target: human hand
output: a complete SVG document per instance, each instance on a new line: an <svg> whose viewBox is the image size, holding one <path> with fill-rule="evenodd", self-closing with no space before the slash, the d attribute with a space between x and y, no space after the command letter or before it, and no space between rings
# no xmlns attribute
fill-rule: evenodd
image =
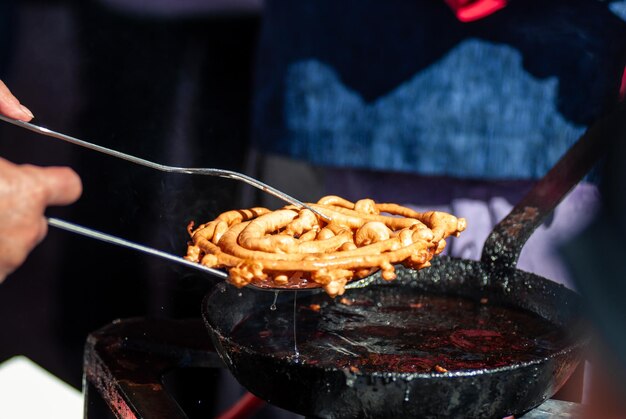
<svg viewBox="0 0 626 419"><path fill-rule="evenodd" d="M44 214L46 207L52 205L65 205L76 201L82 192L82 184L77 174L68 167L53 167L43 168L30 165L16 165L0 158L0 283L24 261L28 254L47 234L47 224ZM23 121L30 121L33 117L32 112L20 103L0 79L0 114Z"/></svg>
<svg viewBox="0 0 626 419"><path fill-rule="evenodd" d="M80 179L74 171L66 167L51 167L43 168L30 165L15 165L0 157L0 282L24 262L28 254L45 236L47 232L47 224L44 214L46 207L52 205L67 205L77 200L83 190Z"/></svg>
<svg viewBox="0 0 626 419"><path fill-rule="evenodd" d="M29 121L34 117L31 111L23 105L21 105L18 99L13 95L5 84L0 79L0 114L23 121Z"/></svg>

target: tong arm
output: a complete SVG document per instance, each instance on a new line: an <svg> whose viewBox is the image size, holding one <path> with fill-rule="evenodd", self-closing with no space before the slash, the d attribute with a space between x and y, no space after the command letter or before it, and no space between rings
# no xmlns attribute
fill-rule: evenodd
<svg viewBox="0 0 626 419"><path fill-rule="evenodd" d="M134 163L140 165L164 172L197 175L205 175L221 177L241 181L259 189L299 208L304 208L308 209L326 221L330 221L330 218L293 197L266 184L258 180L244 174L228 170L209 168L189 168L170 166L157 163L92 143L27 122L17 120L1 115L0 120L40 134L58 139L86 148Z"/></svg>
<svg viewBox="0 0 626 419"><path fill-rule="evenodd" d="M47 221L50 226L73 233L101 241L155 256L164 259L213 275L225 280L228 278L228 274L221 270L207 267L198 263L192 262L178 256L124 239L63 220L56 218L48 217ZM348 284L345 289L350 289L366 287L376 280L378 276L371 276ZM297 291L299 289L259 287L252 283L247 285L258 290L275 292L278 291ZM319 291L319 288L310 288L305 291Z"/></svg>
<svg viewBox="0 0 626 419"><path fill-rule="evenodd" d="M133 242L79 225L55 218L48 217L47 221L50 226L63 230L105 242L123 247L128 248L165 259L205 272L223 279L227 279L228 275L223 271L207 267L197 263L189 261L181 257Z"/></svg>

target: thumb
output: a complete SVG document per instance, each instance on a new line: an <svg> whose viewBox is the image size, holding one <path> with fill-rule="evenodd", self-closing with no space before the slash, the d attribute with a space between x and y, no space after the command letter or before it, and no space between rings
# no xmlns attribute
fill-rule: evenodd
<svg viewBox="0 0 626 419"><path fill-rule="evenodd" d="M67 167L46 167L39 170L39 175L48 192L47 197L47 205L67 205L76 201L80 196L82 192L82 183L78 175L71 169Z"/></svg>

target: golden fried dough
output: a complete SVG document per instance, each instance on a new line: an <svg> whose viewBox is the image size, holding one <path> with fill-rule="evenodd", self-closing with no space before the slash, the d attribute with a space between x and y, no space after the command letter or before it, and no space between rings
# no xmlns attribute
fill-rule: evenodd
<svg viewBox="0 0 626 419"><path fill-rule="evenodd" d="M330 296L342 295L348 282L365 277L379 270L385 280L395 279L394 264L401 263L416 270L430 265L431 258L445 249L447 236L456 236L466 228L465 220L446 213L434 211L419 213L407 207L388 203L377 203L370 199L363 199L353 203L337 196L327 196L309 206L333 220L328 223L309 210L290 206L274 211L263 208L244 209L225 212L212 221L193 229L193 222L187 227L191 238L186 259L214 268L229 268L229 282L239 287L253 283L258 286L270 288L306 288L323 287Z"/></svg>

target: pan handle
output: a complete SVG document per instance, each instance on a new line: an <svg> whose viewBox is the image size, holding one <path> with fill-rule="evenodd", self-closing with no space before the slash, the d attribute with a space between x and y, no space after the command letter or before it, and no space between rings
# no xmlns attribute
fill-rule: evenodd
<svg viewBox="0 0 626 419"><path fill-rule="evenodd" d="M554 166L521 200L501 222L496 225L486 240L480 261L487 265L492 272L504 269L511 269L515 268L523 246L536 229L570 191L587 174L606 152L611 141L623 140L626 136L626 100L617 105L616 109L594 123Z"/></svg>

